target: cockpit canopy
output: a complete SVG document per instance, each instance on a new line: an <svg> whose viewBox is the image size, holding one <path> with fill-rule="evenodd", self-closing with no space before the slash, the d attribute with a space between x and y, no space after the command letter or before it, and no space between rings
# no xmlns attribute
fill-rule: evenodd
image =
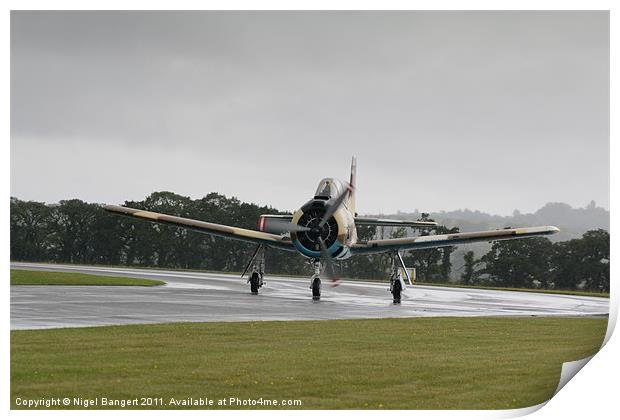
<svg viewBox="0 0 620 420"><path fill-rule="evenodd" d="M339 180L331 178L323 178L320 182L316 191L314 199L325 199L327 200L333 197L338 197L344 190L343 184Z"/></svg>

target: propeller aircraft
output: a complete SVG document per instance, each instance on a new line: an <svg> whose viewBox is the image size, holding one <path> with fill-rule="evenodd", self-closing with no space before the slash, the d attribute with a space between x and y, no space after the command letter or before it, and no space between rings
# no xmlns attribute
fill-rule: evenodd
<svg viewBox="0 0 620 420"><path fill-rule="evenodd" d="M406 227L417 229L427 229L436 226L435 222L384 219L358 216L355 203L356 183L356 159L353 157L349 183L332 178L321 179L313 198L291 215L260 215L257 231L114 205L103 205L104 209L110 212L152 222L177 226L216 236L254 243L256 248L241 277L249 272L248 281L252 294L257 294L264 283L265 263L264 253L266 248L275 248L299 253L308 259L315 271L309 282L313 299L318 300L321 295L321 275L326 275L335 287L340 280L336 273L334 261L361 255L387 253L391 254L390 289L394 303L401 303L401 293L406 287L402 273L411 286L412 281L401 255L402 251L444 247L475 242L485 242L526 238L553 234L560 231L557 227L551 226L511 228L483 231L384 239L358 240L356 227L364 225L377 226Z"/></svg>

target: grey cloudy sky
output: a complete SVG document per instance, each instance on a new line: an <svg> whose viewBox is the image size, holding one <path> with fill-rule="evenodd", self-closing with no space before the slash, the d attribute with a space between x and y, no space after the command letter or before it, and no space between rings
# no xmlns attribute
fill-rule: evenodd
<svg viewBox="0 0 620 420"><path fill-rule="evenodd" d="M550 201L562 201L581 208L594 198L600 206L609 207L609 13L603 12L262 12L80 12L12 12L11 21L11 194L20 198L51 202L71 198L113 203L142 198L154 190L169 190L196 198L214 191L291 211L310 197L322 176L348 177L350 155L358 156L358 211L364 213L467 208L508 215L515 208L529 213Z"/></svg>

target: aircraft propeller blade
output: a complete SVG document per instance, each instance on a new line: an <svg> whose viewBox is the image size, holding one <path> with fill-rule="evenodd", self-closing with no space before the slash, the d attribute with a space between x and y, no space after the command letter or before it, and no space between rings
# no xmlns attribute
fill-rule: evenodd
<svg viewBox="0 0 620 420"><path fill-rule="evenodd" d="M341 206L349 193L353 191L353 186L347 182L345 189L341 195L337 197L335 201L331 205L327 207L326 211L322 219L318 225L321 229L325 224Z"/></svg>
<svg viewBox="0 0 620 420"><path fill-rule="evenodd" d="M336 273L334 269L334 265L333 260L328 251L326 247L325 243L323 239L319 237L319 242L321 249L321 257L324 261L326 265L326 273L332 282L332 287L338 286L340 280Z"/></svg>

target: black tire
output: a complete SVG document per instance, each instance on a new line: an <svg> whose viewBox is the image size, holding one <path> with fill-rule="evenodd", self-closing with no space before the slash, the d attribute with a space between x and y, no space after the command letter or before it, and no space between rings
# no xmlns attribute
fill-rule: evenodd
<svg viewBox="0 0 620 420"><path fill-rule="evenodd" d="M396 279L393 283L392 287L393 303L396 304L400 304L401 302L401 296L402 286L400 281Z"/></svg>
<svg viewBox="0 0 620 420"><path fill-rule="evenodd" d="M259 284L259 277L258 273L253 273L251 277L250 278L250 284L251 292L254 296L258 294Z"/></svg>
<svg viewBox="0 0 620 420"><path fill-rule="evenodd" d="M315 278L312 283L312 292L313 300L319 300L321 295L321 282L320 278Z"/></svg>

